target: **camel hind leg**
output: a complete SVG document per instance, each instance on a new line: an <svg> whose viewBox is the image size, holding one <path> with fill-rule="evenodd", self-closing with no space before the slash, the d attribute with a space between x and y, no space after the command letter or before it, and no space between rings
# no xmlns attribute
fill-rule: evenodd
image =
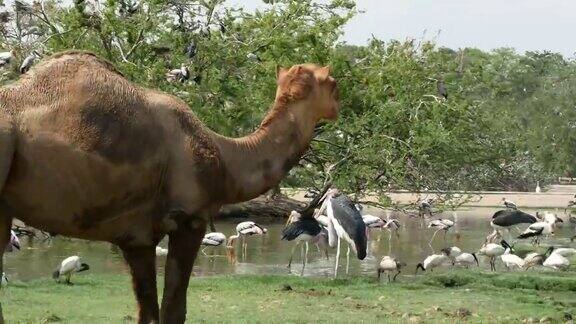
<svg viewBox="0 0 576 324"><path fill-rule="evenodd" d="M0 194L1 196L6 179L8 176L11 166L15 149L15 135L13 126L8 116L4 112L0 112ZM0 213L0 275L3 271L3 256L5 249L10 237L10 229L12 221L12 218L8 215ZM4 323L2 308L0 302L0 323Z"/></svg>

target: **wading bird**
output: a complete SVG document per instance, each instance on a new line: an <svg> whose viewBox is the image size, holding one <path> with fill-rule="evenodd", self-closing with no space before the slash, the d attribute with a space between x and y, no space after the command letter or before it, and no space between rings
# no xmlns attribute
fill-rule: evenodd
<svg viewBox="0 0 576 324"><path fill-rule="evenodd" d="M505 207L511 209L515 210L517 209L517 205L513 202L508 200L504 197L503 196L502 201Z"/></svg>
<svg viewBox="0 0 576 324"><path fill-rule="evenodd" d="M393 233L395 234L398 239L399 237L399 230L401 226L401 224L397 219L389 217L391 216L387 214L387 218L385 224L383 228L387 230L389 233L389 241L391 240L392 234Z"/></svg>
<svg viewBox="0 0 576 324"><path fill-rule="evenodd" d="M228 246L231 247L234 245L236 239L241 238L241 249L244 257L246 253L247 247L246 236L261 235L265 234L267 231L265 228L259 225L252 221L246 221L239 223L236 227L236 234L229 237L228 242Z"/></svg>
<svg viewBox="0 0 576 324"><path fill-rule="evenodd" d="M437 233L442 230L444 231L444 240L446 243L446 238L448 230L450 230L455 224L455 222L451 220L447 219L437 219L429 222L428 227L429 228L435 228L436 230L430 240L429 245L431 245Z"/></svg>
<svg viewBox="0 0 576 324"><path fill-rule="evenodd" d="M509 270L512 268L522 269L525 267L525 263L524 259L516 255L511 253L511 246L507 244L504 240L503 245L505 245L505 251L500 257L506 268Z"/></svg>
<svg viewBox="0 0 576 324"><path fill-rule="evenodd" d="M367 245L366 226L359 211L351 200L346 195L342 194L336 189L329 189L323 197L323 203L317 213L321 213L326 209L329 221L328 227L329 239L329 245L332 247L337 246L335 269L334 276L337 276L340 252L340 242L343 238L348 244L346 273L348 274L349 270L349 256L351 248L356 253L359 260L363 260L366 256L367 252Z"/></svg>
<svg viewBox="0 0 576 324"><path fill-rule="evenodd" d="M556 253L552 252L548 258L543 262L543 266L558 270L566 270L568 269L570 265L570 261L564 256L558 253Z"/></svg>
<svg viewBox="0 0 576 324"><path fill-rule="evenodd" d="M544 221L537 222L530 225L523 233L518 236L518 238L523 239L533 237L533 243L539 245L540 237L544 236L547 237L554 234L555 224L559 222L564 222L555 215L551 213L546 212L544 215Z"/></svg>
<svg viewBox="0 0 576 324"><path fill-rule="evenodd" d="M32 66L35 62L40 56L37 51L34 51L26 57L23 61L19 69L21 74L25 74Z"/></svg>
<svg viewBox="0 0 576 324"><path fill-rule="evenodd" d="M433 254L426 257L423 262L419 263L416 267L416 272L415 272L417 275L418 269L422 269L424 271L430 270L431 271L435 268L444 264L451 261L450 260L450 259L446 253L446 251L441 251L441 253L437 254Z"/></svg>
<svg viewBox="0 0 576 324"><path fill-rule="evenodd" d="M288 223L282 232L282 240L291 241L295 241L296 243L292 248L288 265L290 269L294 252L298 245L303 242L305 243L305 252L303 255L302 276L307 262L309 246L308 242L312 242L316 243L319 239L319 235L321 234L322 228L319 222L314 217L303 217L298 211L292 211L289 216Z"/></svg>
<svg viewBox="0 0 576 324"><path fill-rule="evenodd" d="M12 229L10 232L10 238L8 243L5 249L6 252L12 252L15 250L20 250L21 247L20 242L16 234Z"/></svg>
<svg viewBox="0 0 576 324"><path fill-rule="evenodd" d="M554 247L550 246L544 253L532 252L528 253L524 258L524 269L527 270L530 268L540 265L542 265L544 261L547 257L554 249Z"/></svg>
<svg viewBox="0 0 576 324"><path fill-rule="evenodd" d="M205 248L201 250L203 254L206 255L205 250L208 247L213 247L222 246L226 245L226 235L220 232L212 232L205 234L205 235L201 243L201 245L205 246Z"/></svg>
<svg viewBox="0 0 576 324"><path fill-rule="evenodd" d="M85 263L81 263L79 256L72 256L63 260L60 266L56 270L53 274L53 279L58 281L60 276L66 276L66 284L72 284L70 280L72 275L76 273L84 271L89 270L89 265Z"/></svg>
<svg viewBox="0 0 576 324"><path fill-rule="evenodd" d="M488 257L492 272L496 270L495 263L496 257L503 255L506 249L509 245L506 241L502 240L500 244L492 243L485 243L480 249L478 253L480 255L484 255Z"/></svg>
<svg viewBox="0 0 576 324"><path fill-rule="evenodd" d="M453 265L462 266L467 268L468 267L475 264L479 266L478 260L475 254L473 253L462 252L460 248L455 246L442 249L443 253L447 255L451 260Z"/></svg>
<svg viewBox="0 0 576 324"><path fill-rule="evenodd" d="M432 212L432 208L434 203L434 199L430 198L429 198L427 199L426 199L421 202L420 203L418 207L419 209L419 217L424 218L427 213L431 218L433 216Z"/></svg>
<svg viewBox="0 0 576 324"><path fill-rule="evenodd" d="M395 281L397 276L401 273L401 268L406 266L406 264L398 261L396 259L389 256L384 256L381 260L378 266L377 273L377 277L379 281L382 273L386 273L388 278L388 282ZM392 279L390 275L392 272L396 272Z"/></svg>
<svg viewBox="0 0 576 324"><path fill-rule="evenodd" d="M493 215L490 223L491 227L500 232L500 231L505 230L510 234L509 231L510 227L519 225L520 224L531 224L535 223L539 220L534 216L518 210L511 210L507 209L498 211Z"/></svg>

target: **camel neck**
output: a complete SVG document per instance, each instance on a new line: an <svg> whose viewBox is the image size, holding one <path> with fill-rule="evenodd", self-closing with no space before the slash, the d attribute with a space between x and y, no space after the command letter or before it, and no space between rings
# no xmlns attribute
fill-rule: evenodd
<svg viewBox="0 0 576 324"><path fill-rule="evenodd" d="M255 132L247 136L239 138L229 138L214 134L214 140L220 150L223 164L226 170L226 184L225 203L232 203L252 199L267 191L277 185L292 167L297 164L301 156L307 149L313 135L315 119L305 116L301 116L294 112L306 112L311 110L303 107L283 107L276 104L269 112L260 126Z"/></svg>

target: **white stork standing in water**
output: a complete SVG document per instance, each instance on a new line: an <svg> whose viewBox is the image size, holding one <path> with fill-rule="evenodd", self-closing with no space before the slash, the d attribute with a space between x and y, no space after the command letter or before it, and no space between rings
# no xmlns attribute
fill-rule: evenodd
<svg viewBox="0 0 576 324"><path fill-rule="evenodd" d="M431 245L435 237L439 231L443 230L444 232L444 240L446 243L446 237L448 230L450 230L455 224L455 222L449 219L437 219L430 221L428 225L428 228L435 228L437 229L434 233L430 240L429 245Z"/></svg>
<svg viewBox="0 0 576 324"><path fill-rule="evenodd" d="M6 252L12 252L15 250L20 250L21 247L20 242L16 234L12 229L10 232L10 238L8 243L5 249Z"/></svg>
<svg viewBox="0 0 576 324"><path fill-rule="evenodd" d="M288 266L290 268L292 262L294 251L301 242L305 242L305 252L303 255L303 263L301 275L303 275L307 261L309 245L309 241L315 243L319 241L322 230L320 223L314 217L302 217L300 213L292 210L288 219L288 223L282 232L282 240L291 241L296 241L296 244L292 248Z"/></svg>
<svg viewBox="0 0 576 324"><path fill-rule="evenodd" d="M505 207L511 209L515 210L517 209L517 205L513 202L508 200L504 197L503 196L502 201Z"/></svg>
<svg viewBox="0 0 576 324"><path fill-rule="evenodd" d="M349 256L351 248L356 253L359 260L363 260L367 254L367 245L366 226L359 211L351 200L346 195L342 194L336 189L329 189L323 197L323 202L318 212L321 213L326 209L329 220L328 228L329 238L329 245L332 247L337 246L335 269L334 277L337 277L340 252L340 242L343 238L348 244L346 273L348 274L349 270Z"/></svg>
<svg viewBox="0 0 576 324"><path fill-rule="evenodd" d="M72 256L63 260L60 266L56 270L53 274L53 279L58 280L60 276L66 276L66 283L70 285L72 284L70 280L72 275L76 273L84 271L89 270L89 265L85 263L81 263L80 257L76 256Z"/></svg>
<svg viewBox="0 0 576 324"><path fill-rule="evenodd" d="M201 243L201 245L205 246L206 247L202 249L202 253L206 256L205 250L206 248L211 247L215 247L222 246L226 245L226 235L220 232L211 232L206 234L205 235Z"/></svg>
<svg viewBox="0 0 576 324"><path fill-rule="evenodd" d="M268 230L252 221L247 221L239 223L236 227L236 234L229 237L228 242L228 247L233 247L235 240L241 237L242 240L241 245L241 249L244 257L247 249L247 244L245 238L246 236L261 235L265 234Z"/></svg>

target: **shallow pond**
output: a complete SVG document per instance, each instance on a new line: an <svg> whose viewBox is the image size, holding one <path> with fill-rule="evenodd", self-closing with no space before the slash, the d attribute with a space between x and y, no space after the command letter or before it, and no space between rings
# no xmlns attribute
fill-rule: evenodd
<svg viewBox="0 0 576 324"><path fill-rule="evenodd" d="M74 240L56 236L51 242L29 241L23 237L21 251L13 253L6 253L4 259L4 270L11 280L27 280L44 277L49 277L61 260L71 255L79 255L91 267L90 271L97 273L128 273L120 252L109 243ZM294 243L280 240L283 223L272 223L260 222L269 230L265 236L248 238L247 254L243 255L238 247L230 254L225 247L206 248L206 255L200 253L194 267L194 274L201 276L229 274L300 274L301 261L299 248L295 254L292 269L286 267ZM432 252L432 247L437 251L445 246L442 233L438 234L430 248L428 243L434 231L417 219L407 217L400 214L394 214L402 223L399 240L395 236L389 241L388 231L372 230L368 246L368 255L365 260L359 262L351 252L350 271L351 275L365 275L374 276L376 265L382 256L389 254L408 264L406 272L413 273L416 264ZM447 235L447 246L455 245L468 252L477 251L490 231L489 220L495 209L476 209L471 211L447 212L437 216L452 219L457 216L457 224ZM334 269L335 249L329 249L329 260L311 244L304 276L332 276ZM554 245L570 246L569 237L574 234L569 226L563 226L551 240ZM233 234L236 223L244 220L216 222L217 229L228 235ZM344 274L346 262L346 244L344 243L341 256L339 273ZM383 217L384 210L368 209L364 212ZM163 272L164 257L158 257L158 271ZM486 261L480 258L481 266L488 268ZM166 246L166 240L160 244Z"/></svg>

